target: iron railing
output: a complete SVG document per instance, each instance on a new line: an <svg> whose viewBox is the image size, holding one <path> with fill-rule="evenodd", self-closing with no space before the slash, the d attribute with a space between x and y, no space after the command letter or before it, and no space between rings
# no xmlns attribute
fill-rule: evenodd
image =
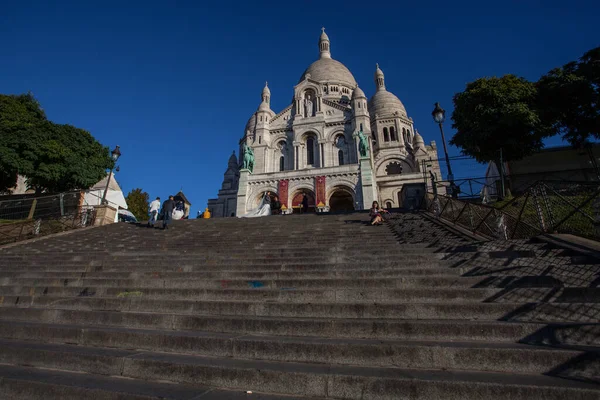
<svg viewBox="0 0 600 400"><path fill-rule="evenodd" d="M82 205L83 193L79 192L72 192L36 197L29 195L0 197L0 245L79 228L93 225L96 213L94 208Z"/></svg>
<svg viewBox="0 0 600 400"><path fill-rule="evenodd" d="M543 233L568 233L597 240L600 240L600 231L597 230L600 212L600 183L594 182L541 181L532 185L519 196L489 205L479 204L464 201L440 194L427 193L423 202L424 209L441 218L479 235L490 238L511 239L520 239L533 237Z"/></svg>
<svg viewBox="0 0 600 400"><path fill-rule="evenodd" d="M592 168L580 168L578 169L519 174L513 173L505 175L505 192L520 195L527 191L532 185L540 181L551 182L560 182L564 184L568 184L575 182L600 184L596 170ZM501 195L501 179L499 174L482 177L456 178L452 181L444 180L436 180L435 183L439 194L451 195L451 183L455 185L457 192L457 198L472 201L481 201L485 203L496 201Z"/></svg>

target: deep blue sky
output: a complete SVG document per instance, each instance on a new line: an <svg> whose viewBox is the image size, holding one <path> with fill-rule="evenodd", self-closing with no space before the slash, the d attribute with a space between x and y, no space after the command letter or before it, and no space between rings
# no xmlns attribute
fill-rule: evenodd
<svg viewBox="0 0 600 400"><path fill-rule="evenodd" d="M272 93L272 108L277 113L291 102L294 86L305 68L319 56L317 44L321 26L325 26L331 41L332 56L349 68L368 97L374 93L373 73L377 61L386 75L386 87L401 99L426 142L436 139L442 156L440 134L430 115L434 102L439 100L450 116L452 96L475 78L512 73L534 80L552 68L578 58L583 52L600 44L600 2L576 0L566 2L551 0L426 2L386 1L213 2L208 6L196 1L57 1L35 0L3 2L0 12L0 93L33 92L52 121L83 127L111 149L118 143L123 153L117 178L125 192L139 186L155 197L174 193L183 187L195 210L205 207L207 199L217 195L231 150L236 149L247 120L259 105L262 87L267 79ZM482 176L484 167L471 162L459 161L453 164L456 176ZM446 122L446 136L451 137L450 121ZM459 155L458 149L450 148L451 155Z"/></svg>

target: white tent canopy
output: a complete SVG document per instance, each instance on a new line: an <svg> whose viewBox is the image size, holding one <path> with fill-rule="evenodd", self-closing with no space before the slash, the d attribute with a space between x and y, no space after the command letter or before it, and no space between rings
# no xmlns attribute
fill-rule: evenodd
<svg viewBox="0 0 600 400"><path fill-rule="evenodd" d="M111 172L109 186L106 195L106 199L109 205L119 209L127 209L128 207L122 191L113 174ZM107 176L87 190L86 191L84 197L84 206L92 206L101 205L104 192L106 188L107 180L109 176Z"/></svg>

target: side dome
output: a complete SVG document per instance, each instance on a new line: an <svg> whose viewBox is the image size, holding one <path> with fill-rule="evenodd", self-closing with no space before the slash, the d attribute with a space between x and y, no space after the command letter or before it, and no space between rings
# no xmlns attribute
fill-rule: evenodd
<svg viewBox="0 0 600 400"><path fill-rule="evenodd" d="M352 94L352 99L365 98L367 97L365 95L361 88L357 86L354 90Z"/></svg>
<svg viewBox="0 0 600 400"><path fill-rule="evenodd" d="M423 137L421 136L417 130L415 130L415 133L413 141L414 143L415 148L425 148L425 145Z"/></svg>
<svg viewBox="0 0 600 400"><path fill-rule="evenodd" d="M380 116L385 116L393 114L397 112L406 117L407 113L404 106L397 96L392 93L387 91L385 85L385 77L383 71L380 69L378 64L376 64L375 81L377 91L371 98L368 103L368 110L371 116L379 115Z"/></svg>
<svg viewBox="0 0 600 400"><path fill-rule="evenodd" d="M305 70L300 79L299 83L305 79L307 74L310 74L310 78L322 83L327 82L337 82L345 84L351 87L356 86L356 81L352 74L348 69L348 68L338 61L330 58L321 58L314 62Z"/></svg>
<svg viewBox="0 0 600 400"><path fill-rule="evenodd" d="M371 116L377 114L381 116L386 115L392 114L397 111L403 116L407 116L406 110L404 106L397 96L390 92L384 90L380 90L375 93L368 102L368 110Z"/></svg>
<svg viewBox="0 0 600 400"><path fill-rule="evenodd" d="M252 133L254 132L256 124L256 115L254 112L251 117L248 121L245 128L245 134L249 132Z"/></svg>

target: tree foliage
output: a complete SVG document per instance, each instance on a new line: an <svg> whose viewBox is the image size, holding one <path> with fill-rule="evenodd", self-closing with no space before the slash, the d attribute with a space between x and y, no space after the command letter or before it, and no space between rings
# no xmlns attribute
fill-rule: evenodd
<svg viewBox="0 0 600 400"><path fill-rule="evenodd" d="M600 46L587 52L578 60L552 70L533 83L513 75L507 75L501 78L482 78L468 84L465 91L454 95L453 126L457 131L450 143L459 147L463 153L474 157L478 162L498 161L499 149L503 150L505 160L518 160L543 148L542 140L548 136L560 135L575 147L580 147L600 138Z"/></svg>
<svg viewBox="0 0 600 400"><path fill-rule="evenodd" d="M585 53L579 60L568 63L562 67L553 69L541 78L538 82L540 117L550 123L555 133L562 135L564 139L574 146L579 147L592 139L600 139L600 46Z"/></svg>
<svg viewBox="0 0 600 400"><path fill-rule="evenodd" d="M137 188L131 190L126 197L126 201L128 206L129 211L131 211L139 221L148 220L149 196L148 192L143 192L141 188Z"/></svg>
<svg viewBox="0 0 600 400"><path fill-rule="evenodd" d="M36 99L30 94L24 95L0 95L0 192L15 186L18 174L26 176L28 186L35 189L38 193L43 191L56 192L88 188L106 176L106 169L113 167L108 147L101 146L88 131L69 125L55 124L48 120Z"/></svg>
<svg viewBox="0 0 600 400"><path fill-rule="evenodd" d="M492 160L499 161L501 148L505 161L518 160L539 150L543 147L542 139L552 134L550 130L542 124L536 109L537 92L535 84L525 79L512 75L506 75L502 77L481 78L467 85L466 90L455 95L453 99L454 109L452 116L453 128L457 130L450 143L460 148L464 154L474 157L477 161L483 163Z"/></svg>

